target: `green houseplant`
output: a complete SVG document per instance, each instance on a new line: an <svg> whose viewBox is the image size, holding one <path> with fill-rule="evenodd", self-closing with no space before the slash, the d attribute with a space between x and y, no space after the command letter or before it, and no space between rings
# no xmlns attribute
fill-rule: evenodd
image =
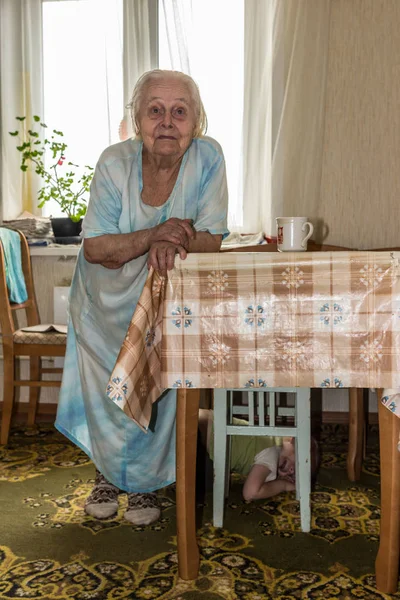
<svg viewBox="0 0 400 600"><path fill-rule="evenodd" d="M63 141L64 133L54 128L50 133L46 124L42 122L39 116L33 116L33 124L30 128L25 117L15 117L19 122L19 129L8 133L12 136L18 138L17 150L21 153L21 170L26 172L30 166L41 177L43 184L38 193L38 207L42 208L48 200L53 200L60 206L61 210L71 222L79 224L86 213L89 190L94 170L91 166L85 165L83 170L77 165L67 160L67 144ZM79 233L80 226L75 226L71 229ZM52 218L53 228L56 220ZM47 165L44 159L47 155Z"/></svg>

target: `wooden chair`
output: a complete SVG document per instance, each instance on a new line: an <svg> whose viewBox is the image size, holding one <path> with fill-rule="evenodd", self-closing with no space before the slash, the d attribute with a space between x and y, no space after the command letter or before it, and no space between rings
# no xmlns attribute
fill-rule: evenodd
<svg viewBox="0 0 400 600"><path fill-rule="evenodd" d="M52 380L42 380L42 373L62 373L62 368L42 368L41 357L64 357L66 348L66 335L58 332L37 333L25 332L17 328L15 316L17 310L25 310L27 326L40 325L40 319L36 301L31 266L29 247L25 237L22 232L18 231L20 237L22 269L24 275L27 292L27 300L19 304L10 302L6 281L5 262L5 255L2 243L0 239L0 323L2 335L3 357L3 377L4 383L3 390L3 405L1 419L0 444L6 444L8 440L11 422L16 387L23 386L29 386L28 426L34 424L41 387L60 387L62 381ZM30 362L30 377L26 380L16 380L16 372L15 357L29 356Z"/></svg>
<svg viewBox="0 0 400 600"><path fill-rule="evenodd" d="M235 435L288 436L296 438L296 496L300 503L301 530L309 533L311 524L310 498L311 476L310 467L311 463L310 450L311 441L310 426L310 388L266 388L258 391L250 390L247 393L249 397L247 406L235 405L233 390L214 389L214 447L213 522L215 527L223 527L224 505L224 498L228 496L229 490L230 468L230 445L228 441ZM282 392L295 394L295 406L291 408L281 407L276 398ZM234 414L242 414L244 411L248 416L248 426L242 426L233 422ZM294 426L276 423L276 416L289 415L294 417Z"/></svg>

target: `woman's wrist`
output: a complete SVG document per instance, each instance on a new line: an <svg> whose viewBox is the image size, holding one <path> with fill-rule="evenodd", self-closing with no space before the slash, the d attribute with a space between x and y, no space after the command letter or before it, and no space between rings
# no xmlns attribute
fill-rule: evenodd
<svg viewBox="0 0 400 600"><path fill-rule="evenodd" d="M145 239L146 251L148 252L153 244L156 240L156 235L155 235L158 228L158 226L154 226L143 231L145 235Z"/></svg>
<svg viewBox="0 0 400 600"><path fill-rule="evenodd" d="M102 236L95 237L84 240L84 251L86 260L91 263L101 264L107 268L119 268L134 259L147 253L151 246L150 237L150 229L124 234L106 234Z"/></svg>

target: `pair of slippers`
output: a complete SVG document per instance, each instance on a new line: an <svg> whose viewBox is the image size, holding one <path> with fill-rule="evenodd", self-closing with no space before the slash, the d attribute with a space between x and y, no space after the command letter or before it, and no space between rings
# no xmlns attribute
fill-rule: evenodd
<svg viewBox="0 0 400 600"><path fill-rule="evenodd" d="M100 472L96 471L96 477L94 487L86 501L84 509L87 514L98 519L105 519L113 517L118 512L118 497L121 491L106 479ZM128 493L128 507L124 514L124 518L135 525L148 525L158 520L161 513L156 494L154 493Z"/></svg>

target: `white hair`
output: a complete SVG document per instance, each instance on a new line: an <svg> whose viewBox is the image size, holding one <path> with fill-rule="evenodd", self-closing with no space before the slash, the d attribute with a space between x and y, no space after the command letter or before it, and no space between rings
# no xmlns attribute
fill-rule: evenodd
<svg viewBox="0 0 400 600"><path fill-rule="evenodd" d="M196 119L194 128L193 137L201 137L206 133L207 127L207 118L200 94L198 86L194 80L188 75L179 71L155 69L144 73L138 80L134 88L130 102L127 106L130 111L133 129L135 131L136 137L140 138L139 117L140 106L142 98L147 86L151 83L160 81L171 78L175 78L187 87L194 105Z"/></svg>

